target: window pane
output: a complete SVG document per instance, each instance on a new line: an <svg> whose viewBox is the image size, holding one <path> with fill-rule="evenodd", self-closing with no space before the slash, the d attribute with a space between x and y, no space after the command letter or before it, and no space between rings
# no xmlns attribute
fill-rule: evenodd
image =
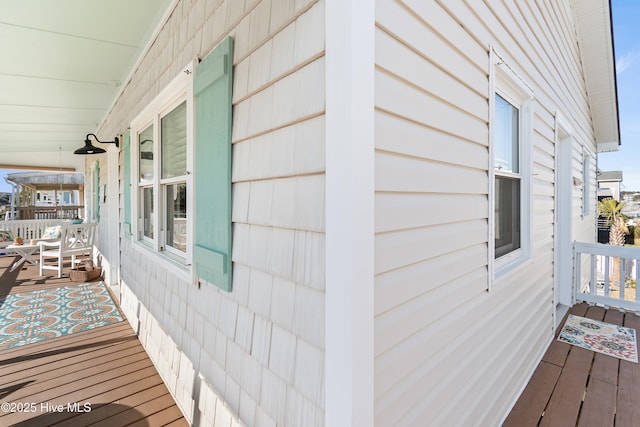
<svg viewBox="0 0 640 427"><path fill-rule="evenodd" d="M139 162L140 182L144 181L147 182L153 180L153 152L154 148L153 139L153 126L150 126L138 135L139 141Z"/></svg>
<svg viewBox="0 0 640 427"><path fill-rule="evenodd" d="M162 156L162 178L169 178L186 175L186 102L185 101L161 119L161 134Z"/></svg>
<svg viewBox="0 0 640 427"><path fill-rule="evenodd" d="M187 230L186 223L187 210L186 203L186 196L187 192L186 183L177 183L179 184L168 185L165 187L166 207L166 245L184 252L186 249Z"/></svg>
<svg viewBox="0 0 640 427"><path fill-rule="evenodd" d="M496 93L495 102L494 133L493 137L494 159L494 168L501 171L506 171L515 173L519 173L519 151L518 147L519 143L518 139L519 131L518 127L519 119L519 110Z"/></svg>
<svg viewBox="0 0 640 427"><path fill-rule="evenodd" d="M498 258L520 248L520 184L520 180L502 177L496 177L495 184L495 257Z"/></svg>
<svg viewBox="0 0 640 427"><path fill-rule="evenodd" d="M141 196L142 200L143 228L143 236L153 239L154 237L153 210L153 187L146 187L142 188L142 192Z"/></svg>
<svg viewBox="0 0 640 427"><path fill-rule="evenodd" d="M589 200L590 187L589 184L590 162L590 158L588 155L583 156L582 187L582 215L588 215L590 211Z"/></svg>

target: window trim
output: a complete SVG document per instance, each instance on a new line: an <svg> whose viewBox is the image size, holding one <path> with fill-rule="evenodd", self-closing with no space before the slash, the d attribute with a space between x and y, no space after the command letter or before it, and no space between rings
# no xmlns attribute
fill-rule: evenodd
<svg viewBox="0 0 640 427"><path fill-rule="evenodd" d="M489 290L494 282L530 260L532 251L532 217L531 213L532 199L532 162L533 108L534 92L504 59L491 46L490 53L489 98L489 163L488 167L489 175L488 249ZM495 259L495 209L496 173L494 167L494 144L493 140L495 113L495 94L500 96L519 109L519 176L521 181L520 196L520 248Z"/></svg>
<svg viewBox="0 0 640 427"><path fill-rule="evenodd" d="M99 161L95 160L89 165L88 180L90 184L87 188L87 200L91 200L88 205L87 220L93 222L100 222L99 211Z"/></svg>
<svg viewBox="0 0 640 427"><path fill-rule="evenodd" d="M195 121L194 115L193 78L194 62L192 61L163 89L153 99L130 123L130 164L131 200L131 223L132 241L134 248L150 255L158 262L169 261L183 271L186 280L194 281L193 256L194 222L195 209L193 176L195 147L194 138ZM146 129L149 125L153 125L154 145L154 153L160 153L160 119L184 102L186 102L187 137L186 176L165 179L161 178L160 156L154 156L154 176L152 186L154 192L153 211L153 222L158 231L164 230L165 225L159 209L165 210L163 188L168 182L187 182L187 214L186 228L187 232L186 249L183 257L175 251L165 250L163 232L156 234L153 239L139 238L142 229L139 220L142 207L140 192L141 186L139 176L139 151L138 134Z"/></svg>
<svg viewBox="0 0 640 427"><path fill-rule="evenodd" d="M590 182L592 160L592 156L590 152L587 148L583 146L582 149L582 197L581 218L583 219L591 214L591 206L590 202L591 200L590 193L591 189Z"/></svg>

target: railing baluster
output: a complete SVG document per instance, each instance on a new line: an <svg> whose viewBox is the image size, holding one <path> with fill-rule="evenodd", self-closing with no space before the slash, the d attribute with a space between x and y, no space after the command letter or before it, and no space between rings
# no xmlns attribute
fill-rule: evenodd
<svg viewBox="0 0 640 427"><path fill-rule="evenodd" d="M590 274L589 289L589 293L592 295L597 295L597 286L596 263L596 254L591 254L590 257L590 268L591 272Z"/></svg>
<svg viewBox="0 0 640 427"><path fill-rule="evenodd" d="M574 269L574 300L582 292L580 282L581 284L581 268L577 267L581 265L581 253L574 249L574 259L575 264Z"/></svg>
<svg viewBox="0 0 640 427"><path fill-rule="evenodd" d="M593 255L590 255L589 258L589 281L587 284L587 293L588 293L592 294L598 290L597 286L594 286L595 269L593 267ZM581 271L582 269L582 264L578 264L577 269L578 267ZM582 283L580 283L580 288L582 291Z"/></svg>
<svg viewBox="0 0 640 427"><path fill-rule="evenodd" d="M610 257L605 255L604 258L605 261L604 266L604 296L609 296L610 294L610 282L609 273Z"/></svg>
<svg viewBox="0 0 640 427"><path fill-rule="evenodd" d="M625 300L625 279L626 275L625 272L626 262L626 258L620 257L620 298L621 300Z"/></svg>
<svg viewBox="0 0 640 427"><path fill-rule="evenodd" d="M640 295L638 291L638 284L640 277L640 268L639 258L638 260L637 258L632 261L635 263L635 300L636 302L640 302Z"/></svg>

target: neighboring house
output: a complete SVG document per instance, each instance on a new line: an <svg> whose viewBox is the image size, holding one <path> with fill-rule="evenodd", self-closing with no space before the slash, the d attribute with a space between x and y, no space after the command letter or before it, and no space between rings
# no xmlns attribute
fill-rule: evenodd
<svg viewBox="0 0 640 427"><path fill-rule="evenodd" d="M22 220L59 218L66 219L85 216L83 202L85 198L84 191L84 173L54 172L19 172L7 174L5 180L13 186L13 195L15 217Z"/></svg>
<svg viewBox="0 0 640 427"><path fill-rule="evenodd" d="M188 420L198 425L276 426L499 425L518 397L554 335L558 311L571 303L572 241L595 241L596 152L617 148L619 140L609 1L484 2L288 0L179 0L168 15L96 133L106 141L118 134L120 146L86 158L87 186L98 196L99 245L109 284L119 287L123 310Z"/></svg>
<svg viewBox="0 0 640 427"><path fill-rule="evenodd" d="M598 195L599 199L610 197L615 199L621 202L621 187L623 179L623 171L598 171L597 177L598 191Z"/></svg>

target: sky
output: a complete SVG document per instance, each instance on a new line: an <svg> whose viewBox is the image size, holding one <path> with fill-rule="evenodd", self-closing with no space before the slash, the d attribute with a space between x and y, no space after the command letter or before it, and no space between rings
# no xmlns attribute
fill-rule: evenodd
<svg viewBox="0 0 640 427"><path fill-rule="evenodd" d="M623 174L623 190L630 191L640 191L640 28L638 24L640 20L640 0L612 0L613 9L614 41L616 60L620 133L621 145L618 152L598 154L598 168L603 171L622 170Z"/></svg>
<svg viewBox="0 0 640 427"><path fill-rule="evenodd" d="M24 170L16 170L0 169L0 192L11 192L12 190L10 185L5 181L5 177L10 173L12 173L27 172Z"/></svg>
<svg viewBox="0 0 640 427"><path fill-rule="evenodd" d="M598 154L598 166L601 171L623 170L623 190L632 191L640 191L640 29L638 25L640 21L640 0L612 0L613 27L616 61L621 146L617 152ZM20 172L0 169L0 192L11 192L10 186L3 180L7 173Z"/></svg>

